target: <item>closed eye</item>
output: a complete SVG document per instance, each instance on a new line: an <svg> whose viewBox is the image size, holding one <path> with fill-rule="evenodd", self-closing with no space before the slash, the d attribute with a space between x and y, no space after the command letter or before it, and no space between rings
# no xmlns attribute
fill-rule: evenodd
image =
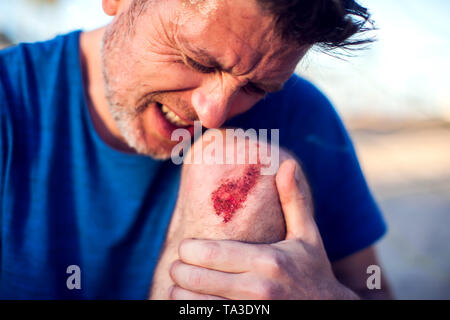
<svg viewBox="0 0 450 320"><path fill-rule="evenodd" d="M205 66L197 62L191 58L187 56L185 56L186 63L192 68L197 71L203 73L212 73L216 71L216 68L214 67Z"/></svg>
<svg viewBox="0 0 450 320"><path fill-rule="evenodd" d="M266 95L267 93L265 90L250 82L245 86L244 85L243 90L248 93L251 94Z"/></svg>
<svg viewBox="0 0 450 320"><path fill-rule="evenodd" d="M216 67L212 67L203 65L199 63L191 58L187 56L185 56L185 61L187 65L196 71L207 74L208 73L213 73L217 71L219 69ZM244 91L249 94L266 95L268 92L260 87L253 83L250 82L245 86L243 88Z"/></svg>

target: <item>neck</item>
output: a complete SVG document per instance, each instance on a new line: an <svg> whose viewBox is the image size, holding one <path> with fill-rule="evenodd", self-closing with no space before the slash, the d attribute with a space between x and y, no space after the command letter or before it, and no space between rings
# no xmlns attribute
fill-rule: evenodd
<svg viewBox="0 0 450 320"><path fill-rule="evenodd" d="M106 28L102 28L88 32L83 32L80 37L80 51L83 80L83 84L85 89L88 108L95 128L101 139L108 145L117 150L132 153L136 152L128 146L120 132L118 127L109 110L108 103L104 86L102 67L101 51L102 39Z"/></svg>

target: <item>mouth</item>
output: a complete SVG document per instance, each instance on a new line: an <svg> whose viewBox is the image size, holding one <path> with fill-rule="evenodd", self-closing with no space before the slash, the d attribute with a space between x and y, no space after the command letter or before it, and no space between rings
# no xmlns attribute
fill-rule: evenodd
<svg viewBox="0 0 450 320"><path fill-rule="evenodd" d="M143 111L144 127L166 140L176 141L172 139L172 135L175 130L179 129L183 129L188 131L191 136L193 136L195 132L193 122L182 118L168 107L160 103L156 102L151 102L153 103L149 104L145 111Z"/></svg>
<svg viewBox="0 0 450 320"><path fill-rule="evenodd" d="M158 103L157 104L157 105L161 111L164 117L167 121L175 126L180 127L188 127L192 125L193 123L182 119L179 115L174 112L165 105Z"/></svg>

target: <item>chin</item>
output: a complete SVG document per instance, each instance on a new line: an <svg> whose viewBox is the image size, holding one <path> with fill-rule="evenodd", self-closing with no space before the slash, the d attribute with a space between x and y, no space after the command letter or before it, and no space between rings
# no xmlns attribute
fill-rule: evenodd
<svg viewBox="0 0 450 320"><path fill-rule="evenodd" d="M171 150L167 151L168 150L150 150L144 154L156 160L167 160L171 158Z"/></svg>
<svg viewBox="0 0 450 320"><path fill-rule="evenodd" d="M154 143L147 144L146 139L133 139L133 141L129 141L127 138L127 142L138 154L145 155L157 160L168 160L171 156L173 145L165 143L160 143L157 141L151 141Z"/></svg>
<svg viewBox="0 0 450 320"><path fill-rule="evenodd" d="M126 115L126 114L118 112L119 108L112 108L112 113L115 118L116 123L123 138L127 145L131 148L138 154L149 156L158 160L166 160L170 158L172 149L175 144L171 141L164 141L163 138L151 133L147 133L142 126L139 117Z"/></svg>
<svg viewBox="0 0 450 320"><path fill-rule="evenodd" d="M126 139L127 142L138 154L145 155L157 160L167 160L171 158L172 150L176 144L172 141L168 142L159 137L156 137L150 134L142 133L140 137L134 137L130 139ZM144 138L145 135L148 138ZM127 137L130 138L130 136Z"/></svg>
<svg viewBox="0 0 450 320"><path fill-rule="evenodd" d="M136 152L138 154L148 156L156 160L167 160L172 157L171 156L171 152L172 148L168 149L164 147L156 147L152 148L147 146L143 147L142 146L138 148L133 146L129 144Z"/></svg>

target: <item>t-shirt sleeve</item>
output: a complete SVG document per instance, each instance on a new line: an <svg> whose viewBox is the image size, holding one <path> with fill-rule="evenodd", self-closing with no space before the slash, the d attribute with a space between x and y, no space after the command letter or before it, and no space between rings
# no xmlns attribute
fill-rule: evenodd
<svg viewBox="0 0 450 320"><path fill-rule="evenodd" d="M363 175L352 141L337 113L328 99L314 86L302 79L297 79L297 84L291 88L292 96L291 106L304 106L294 110L289 116L291 123L287 134L284 138L294 148L293 152L298 156L310 184L314 200L315 216L328 256L331 261L346 257L375 243L386 231L386 224ZM295 87L299 87L300 94L295 92ZM298 126L291 122L298 121Z"/></svg>

